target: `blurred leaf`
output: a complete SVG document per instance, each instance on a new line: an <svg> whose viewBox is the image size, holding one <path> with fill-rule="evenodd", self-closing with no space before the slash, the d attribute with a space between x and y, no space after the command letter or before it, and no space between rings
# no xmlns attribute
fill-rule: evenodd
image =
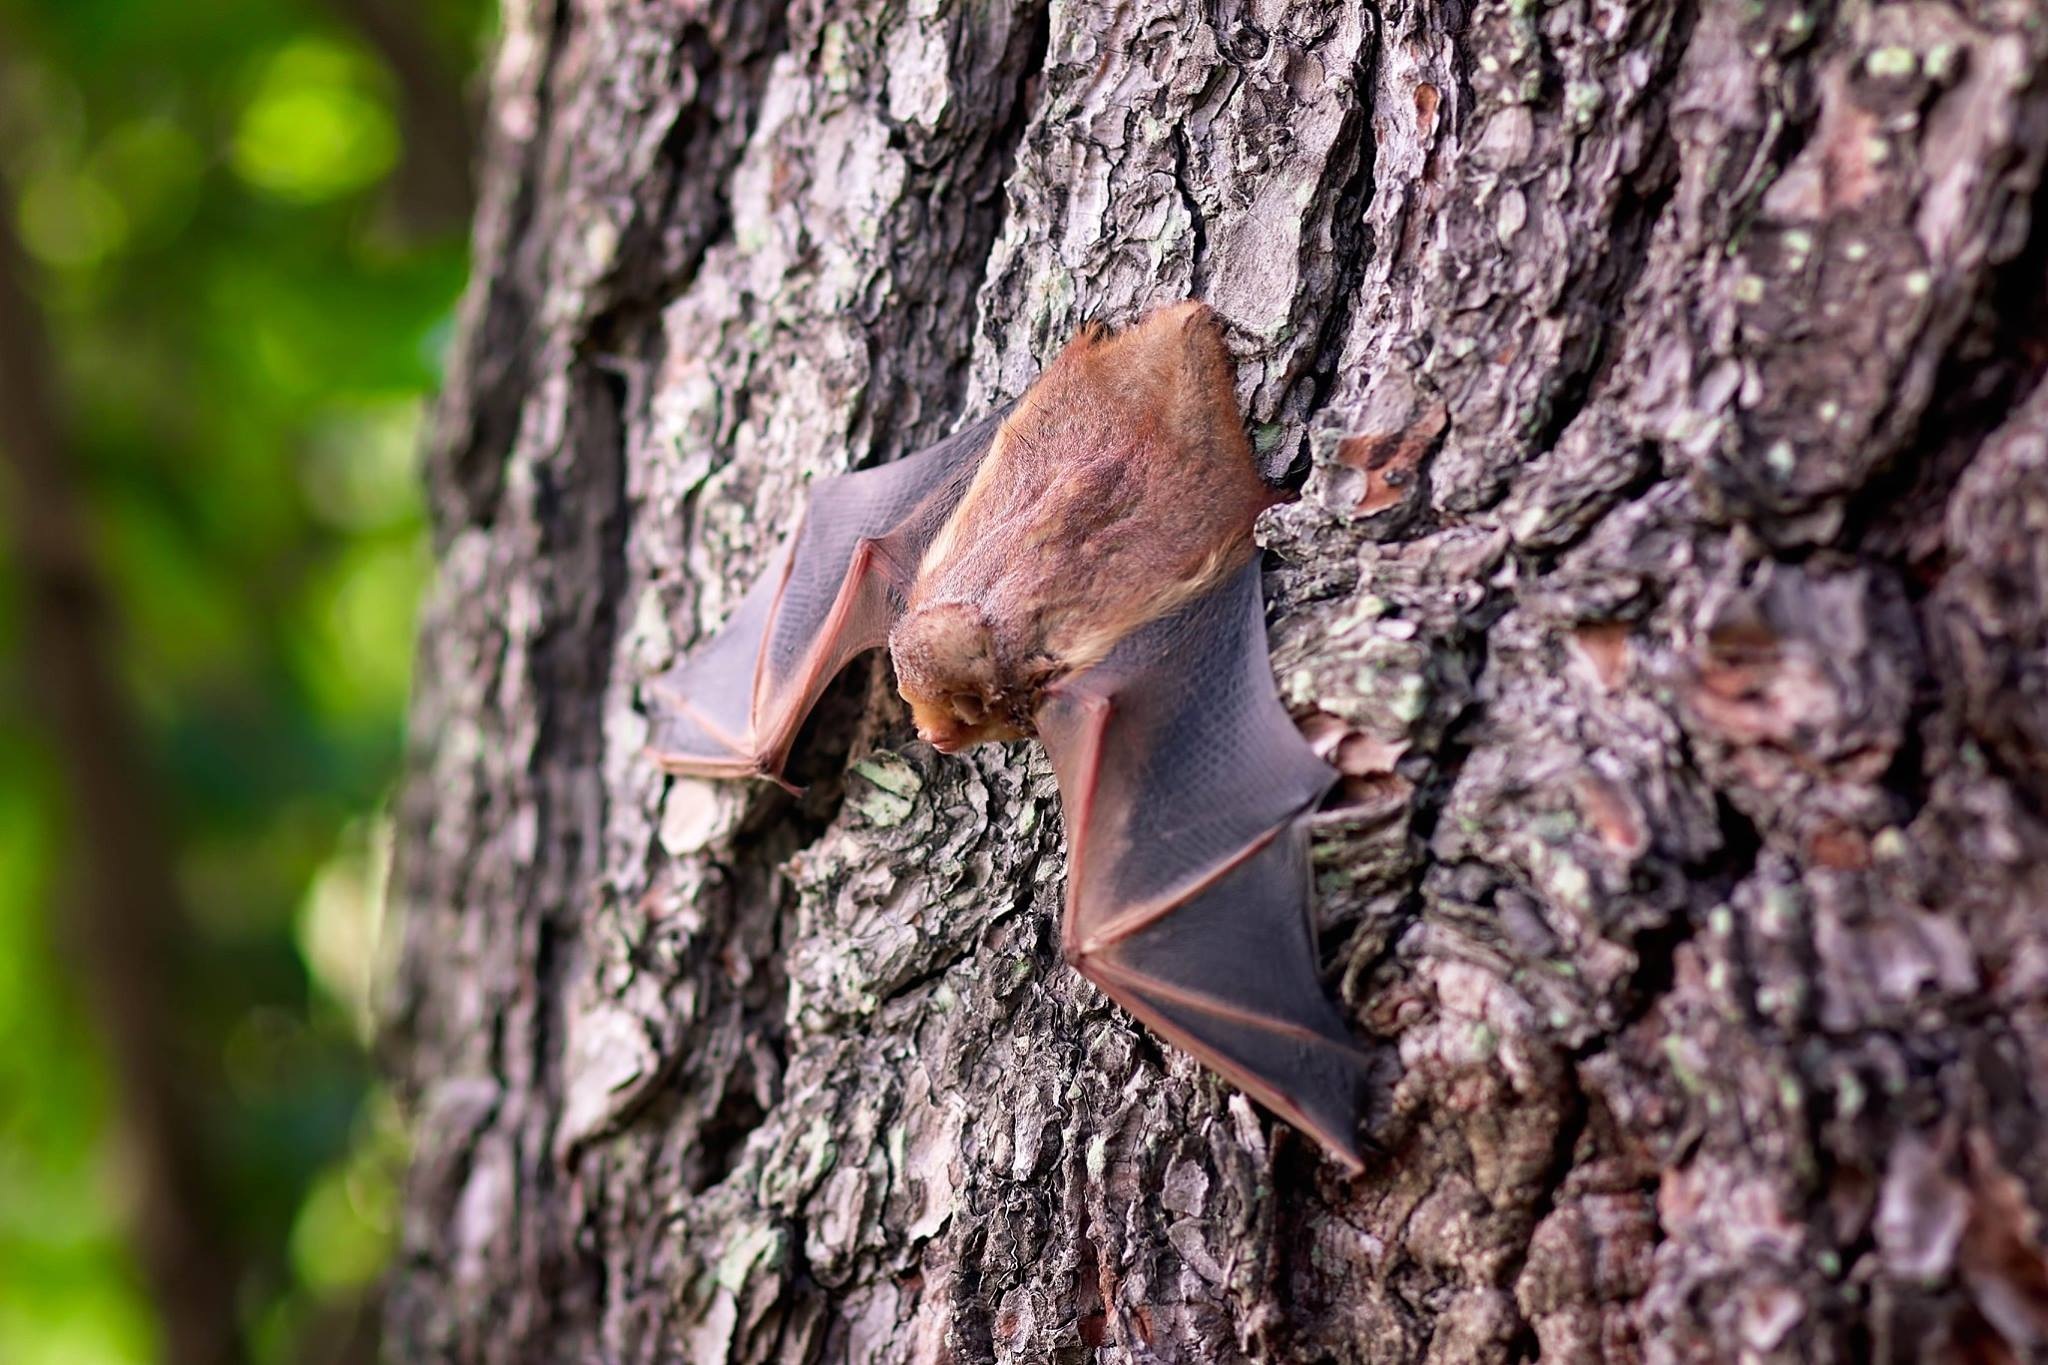
<svg viewBox="0 0 2048 1365"><path fill-rule="evenodd" d="M293 1261L303 1282L328 1291L362 1289L379 1274L392 1250L398 1228L398 1177L404 1166L405 1150L396 1111L387 1103L370 1107L366 1128L347 1160L325 1171L302 1206L292 1232Z"/></svg>
<svg viewBox="0 0 2048 1365"><path fill-rule="evenodd" d="M366 1047L373 1039L372 998L384 920L386 883L390 872L391 828L388 818L351 827L338 850L316 876L299 911L297 934L300 953L320 987L345 1013Z"/></svg>
<svg viewBox="0 0 2048 1365"><path fill-rule="evenodd" d="M310 628L302 668L309 695L324 714L338 718L392 716L402 709L409 682L412 647L412 611L426 574L424 549L411 537L399 541L361 541L328 564L309 584L308 608L303 617Z"/></svg>
<svg viewBox="0 0 2048 1365"><path fill-rule="evenodd" d="M92 159L96 173L117 197L133 235L147 246L172 242L195 208L205 160L195 138L170 117L150 113L130 120L113 129L95 150Z"/></svg>
<svg viewBox="0 0 2048 1365"><path fill-rule="evenodd" d="M391 169L397 158L399 139L390 110L374 89L376 70L365 58L335 43L307 37L288 44L264 62L235 134L233 159L236 170L249 184L283 199L314 203L350 194L378 180Z"/></svg>
<svg viewBox="0 0 2048 1365"><path fill-rule="evenodd" d="M116 196L97 176L83 169L53 167L30 175L22 187L19 208L21 236L26 249L45 264L62 269L93 265L120 248L128 234L128 218Z"/></svg>
<svg viewBox="0 0 2048 1365"><path fill-rule="evenodd" d="M417 525L422 514L422 492L416 458L420 437L420 411L416 400L364 404L335 414L312 432L299 463L301 490L309 513L327 525L341 531L375 532Z"/></svg>

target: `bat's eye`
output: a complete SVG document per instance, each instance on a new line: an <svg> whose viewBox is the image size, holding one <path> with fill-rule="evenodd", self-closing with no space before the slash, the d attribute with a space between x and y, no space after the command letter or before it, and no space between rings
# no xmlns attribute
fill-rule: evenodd
<svg viewBox="0 0 2048 1365"><path fill-rule="evenodd" d="M951 708L962 722L970 726L980 725L987 718L988 710L986 703L979 695L971 693L956 693L950 699Z"/></svg>

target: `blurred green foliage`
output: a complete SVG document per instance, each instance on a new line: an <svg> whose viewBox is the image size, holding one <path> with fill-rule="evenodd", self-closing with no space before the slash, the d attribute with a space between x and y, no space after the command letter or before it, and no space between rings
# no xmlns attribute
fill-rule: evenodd
<svg viewBox="0 0 2048 1365"><path fill-rule="evenodd" d="M119 609L121 663L152 762L135 780L158 785L193 922L176 974L178 1047L190 1057L231 1232L250 1259L239 1302L256 1359L300 1359L307 1335L357 1308L392 1245L400 1140L366 1057L367 993L379 950L383 805L399 763L415 604L428 568L415 460L422 396L434 386L465 264L463 223L410 221L398 187L411 140L405 93L353 0L0 0L0 160L49 334L78 482L91 507L94 547ZM0 1359L15 1365L147 1361L158 1351L151 1307L124 1239L125 1177L111 1121L117 1098L64 944L64 833L55 792L63 758L24 714L18 595L0 556L0 1328ZM455 93L471 85L489 20L489 0L415 0L383 10L409 23Z"/></svg>

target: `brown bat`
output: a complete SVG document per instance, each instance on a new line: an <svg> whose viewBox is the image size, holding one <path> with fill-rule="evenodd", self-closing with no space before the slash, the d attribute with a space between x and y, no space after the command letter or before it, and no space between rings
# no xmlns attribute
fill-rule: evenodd
<svg viewBox="0 0 2048 1365"><path fill-rule="evenodd" d="M778 781L801 723L827 684L853 655L886 642L920 737L948 754L982 741L1041 738L1062 791L1070 851L1062 943L1067 960L1135 1015L1359 1169L1355 1129L1367 1075L1343 1021L1318 984L1304 821L1333 781L1278 703L1266 642L1252 523L1278 497L1257 471L1235 402L1232 366L1210 309L1188 301L1155 311L1120 335L1087 328L1064 349L1019 402L916 455L878 468L820 480L799 529L709 644L653 684L654 754L667 770L703 776L764 776Z"/></svg>

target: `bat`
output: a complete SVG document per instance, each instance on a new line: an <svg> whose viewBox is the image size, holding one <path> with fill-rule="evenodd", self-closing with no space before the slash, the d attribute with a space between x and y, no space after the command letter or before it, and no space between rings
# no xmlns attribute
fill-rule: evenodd
<svg viewBox="0 0 2048 1365"><path fill-rule="evenodd" d="M1234 370L1213 312L1192 300L1156 310L1119 334L1090 327L1071 340L1018 401L914 456L816 483L799 526L716 635L649 687L652 757L679 775L782 778L801 723L832 679L855 654L886 645L919 737L945 754L984 742L1039 738L1056 770L1070 852L1061 939L1065 959L1142 1022L1314 1138L1351 1170L1363 1169L1355 1134L1368 1076L1362 1056L1319 981L1304 823L1335 779L1288 719L1271 676L1253 521L1281 497L1258 472L1234 397Z"/></svg>

